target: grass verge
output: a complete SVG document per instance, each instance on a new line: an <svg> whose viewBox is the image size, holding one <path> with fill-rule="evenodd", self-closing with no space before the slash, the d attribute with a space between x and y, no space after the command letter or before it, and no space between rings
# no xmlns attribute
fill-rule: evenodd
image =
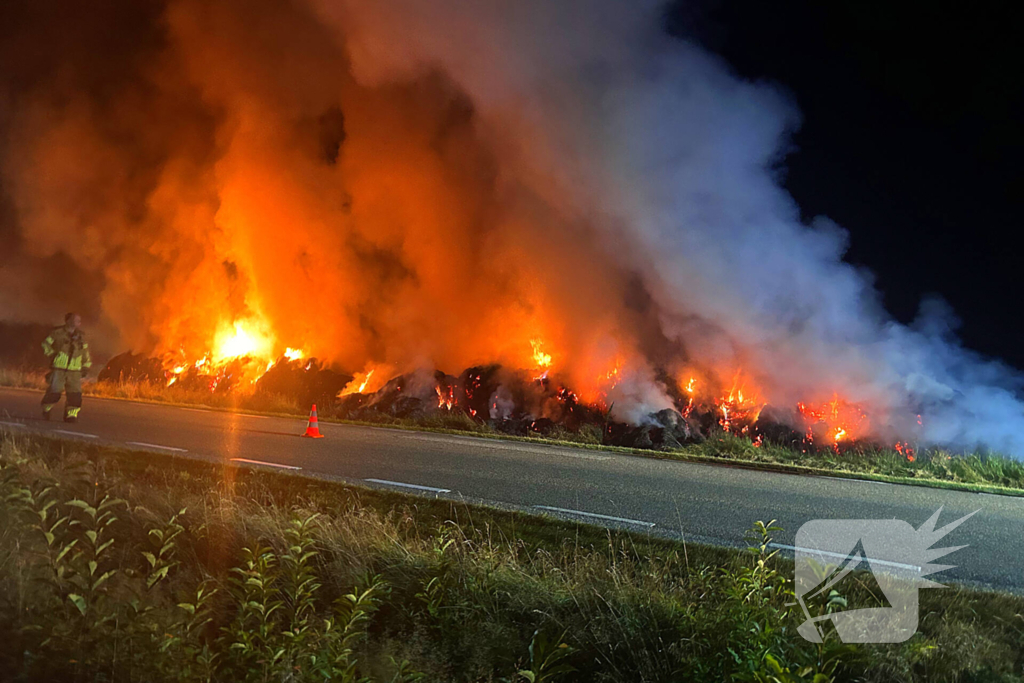
<svg viewBox="0 0 1024 683"><path fill-rule="evenodd" d="M772 525L756 525L748 553L672 542L504 511L374 491L290 475L5 433L0 442L0 644L0 679L43 681L566 681L1021 681L1024 599L957 587L922 593L920 632L903 645L845 646L832 639L814 646L794 633L802 617L792 603L791 565L767 550ZM858 580L819 609L832 610L843 601L860 606L879 602L869 585Z"/></svg>

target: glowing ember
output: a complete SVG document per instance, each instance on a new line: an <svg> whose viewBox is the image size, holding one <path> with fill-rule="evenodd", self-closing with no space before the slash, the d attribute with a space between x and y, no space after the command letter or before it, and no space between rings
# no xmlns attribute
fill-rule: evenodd
<svg viewBox="0 0 1024 683"><path fill-rule="evenodd" d="M613 388L619 382L619 375L621 368L621 360L616 360L614 367L605 374L604 379L608 381Z"/></svg>
<svg viewBox="0 0 1024 683"><path fill-rule="evenodd" d="M807 426L806 439L812 443L816 436L837 449L840 441L853 441L864 435L868 426L867 415L861 407L839 398L838 394L833 394L832 401L813 407L803 403L797 403L798 411L803 417Z"/></svg>
<svg viewBox="0 0 1024 683"><path fill-rule="evenodd" d="M727 396L720 398L717 402L717 406L722 414L719 423L723 430L730 433L745 435L749 432L750 428L757 419L764 404L760 399L758 390L746 385L741 370L737 370L734 376L731 388Z"/></svg>
<svg viewBox="0 0 1024 683"><path fill-rule="evenodd" d="M438 399L438 408L443 408L450 411L453 406L457 405L457 401L454 394L454 387L448 387L446 392L439 384L435 389Z"/></svg>
<svg viewBox="0 0 1024 683"><path fill-rule="evenodd" d="M681 412L684 417L688 417L693 413L696 396L696 377L690 377L686 385L685 391L689 394L689 397L686 405Z"/></svg>
<svg viewBox="0 0 1024 683"><path fill-rule="evenodd" d="M911 447L909 443L897 441L894 446L895 450L901 455L902 455L910 462L915 462L915 450Z"/></svg>
<svg viewBox="0 0 1024 683"><path fill-rule="evenodd" d="M575 404L579 403L579 399L575 393L567 388L563 387L558 390L556 395L558 399L567 404Z"/></svg>

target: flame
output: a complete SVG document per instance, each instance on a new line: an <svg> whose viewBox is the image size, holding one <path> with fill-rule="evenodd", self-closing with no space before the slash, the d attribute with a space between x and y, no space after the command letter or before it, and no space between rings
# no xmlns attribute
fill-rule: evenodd
<svg viewBox="0 0 1024 683"><path fill-rule="evenodd" d="M622 367L622 363L621 359L616 359L613 368L607 372L605 374L603 379L613 388L618 382L620 373Z"/></svg>
<svg viewBox="0 0 1024 683"><path fill-rule="evenodd" d="M371 369L364 373L358 373L344 388L338 396L343 396L355 393L363 393L369 384L371 379L375 373L375 369Z"/></svg>
<svg viewBox="0 0 1024 683"><path fill-rule="evenodd" d="M906 458L908 462L915 462L915 450L911 447L909 443L897 441L894 445L894 448L898 453Z"/></svg>
<svg viewBox="0 0 1024 683"><path fill-rule="evenodd" d="M435 390L438 397L438 408L444 408L450 411L453 406L457 405L457 400L455 396L453 387L449 386L446 391L442 389L441 385L436 385Z"/></svg>
<svg viewBox="0 0 1024 683"><path fill-rule="evenodd" d="M736 434L747 434L754 422L756 422L765 403L760 399L760 392L745 379L742 370L737 370L734 375L730 391L716 402L722 416L719 420L719 424L724 431Z"/></svg>
<svg viewBox="0 0 1024 683"><path fill-rule="evenodd" d="M300 349L294 349L289 347L284 350L283 356L290 361L299 360L304 357L304 352Z"/></svg>
<svg viewBox="0 0 1024 683"><path fill-rule="evenodd" d="M550 368L552 361L552 356L542 350L542 342L538 339L532 339L530 342L532 349L532 353L533 361L539 369L546 370Z"/></svg>
<svg viewBox="0 0 1024 683"><path fill-rule="evenodd" d="M233 358L256 357L265 358L272 355L273 337L265 330L265 326L253 321L236 320L232 326L222 328L215 339L213 357L214 362L222 362Z"/></svg>
<svg viewBox="0 0 1024 683"><path fill-rule="evenodd" d="M339 392L338 397L356 393L372 393L383 387L392 376L391 367L376 365L370 365L363 372L357 373L351 381Z"/></svg>
<svg viewBox="0 0 1024 683"><path fill-rule="evenodd" d="M365 390L367 386L375 371L371 369L366 375L365 379L363 380L358 389L358 392L361 393Z"/></svg>
<svg viewBox="0 0 1024 683"><path fill-rule="evenodd" d="M802 402L797 404L797 409L804 419L807 428L806 437L809 442L814 442L816 428L820 430L819 424L824 426L824 439L837 449L841 441L853 441L867 434L868 425L867 414L860 405L851 403L839 397L838 393L833 393L832 400L816 405L808 405Z"/></svg>

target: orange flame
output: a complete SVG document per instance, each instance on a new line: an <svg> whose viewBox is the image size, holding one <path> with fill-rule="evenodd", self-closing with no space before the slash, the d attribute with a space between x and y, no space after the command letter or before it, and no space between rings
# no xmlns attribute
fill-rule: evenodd
<svg viewBox="0 0 1024 683"><path fill-rule="evenodd" d="M449 386L445 392L440 385L435 387L435 391L438 397L438 408L444 408L450 411L457 403L454 393L454 387Z"/></svg>
<svg viewBox="0 0 1024 683"><path fill-rule="evenodd" d="M245 321L237 320L230 326L224 326L218 333L214 343L213 358L214 362L221 362L235 358L251 357L266 358L272 356L273 338L264 325L252 320Z"/></svg>
<svg viewBox="0 0 1024 683"><path fill-rule="evenodd" d="M765 404L760 400L760 392L744 379L742 370L737 370L734 375L732 385L728 394L717 401L717 406L722 414L719 423L723 430L730 433L746 435L756 420Z"/></svg>
<svg viewBox="0 0 1024 683"><path fill-rule="evenodd" d="M338 395L339 397L355 393L364 393L370 385L377 368L373 368L361 373L357 373L354 377L342 390ZM378 383L371 391L375 390L384 383Z"/></svg>
<svg viewBox="0 0 1024 683"><path fill-rule="evenodd" d="M533 353L533 360L537 367L543 370L546 370L550 368L552 361L552 356L549 354L544 352L542 348L542 342L538 339L532 339L530 342Z"/></svg>
<svg viewBox="0 0 1024 683"><path fill-rule="evenodd" d="M867 432L868 426L867 415L861 406L841 399L838 393L834 393L831 401L815 406L810 406L804 403L798 403L797 408L807 424L806 439L813 443L816 432L828 442L838 450L838 446L841 441L852 441L860 438Z"/></svg>

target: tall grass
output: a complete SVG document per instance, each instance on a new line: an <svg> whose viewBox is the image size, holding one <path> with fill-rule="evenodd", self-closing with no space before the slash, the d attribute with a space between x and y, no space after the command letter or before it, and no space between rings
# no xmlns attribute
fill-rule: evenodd
<svg viewBox="0 0 1024 683"><path fill-rule="evenodd" d="M796 636L790 564L777 558L767 543L777 530L772 523L755 525L747 553L675 543L491 510L362 490L274 473L242 471L199 462L126 453L33 438L5 436L0 451L0 679L45 681L409 681L643 681L1018 680L1024 600L957 589L924 594L922 633L904 645L853 649L832 641L815 647Z"/></svg>
<svg viewBox="0 0 1024 683"><path fill-rule="evenodd" d="M837 452L831 449L812 450L807 452L771 444L767 442L758 447L747 438L719 432L701 444L689 447L688 451L707 457L754 463L809 466L816 469L855 474L868 473L898 478L966 484L984 484L1013 489L1024 489L1024 462L999 454L982 452L958 453L939 448L920 449L910 457L893 449L868 446L853 448Z"/></svg>
<svg viewBox="0 0 1024 683"><path fill-rule="evenodd" d="M157 383L128 381L122 382L103 381L86 383L83 389L88 396L162 402L180 405L194 405L239 410L300 415L309 410L309 406L299 406L295 400L276 394L243 389L236 389L229 392L220 392L174 385L166 386Z"/></svg>
<svg viewBox="0 0 1024 683"><path fill-rule="evenodd" d="M0 367L0 386L24 388L37 388L41 389L46 386L45 373L39 371L35 371L13 368Z"/></svg>

